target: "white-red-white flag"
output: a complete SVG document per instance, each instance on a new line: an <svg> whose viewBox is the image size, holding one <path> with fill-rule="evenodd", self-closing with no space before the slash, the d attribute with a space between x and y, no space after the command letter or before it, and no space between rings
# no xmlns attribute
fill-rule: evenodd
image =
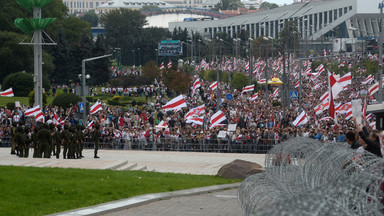
<svg viewBox="0 0 384 216"><path fill-rule="evenodd" d="M187 119L186 122L187 123L193 123L197 125L203 125L204 118L202 117L191 117Z"/></svg>
<svg viewBox="0 0 384 216"><path fill-rule="evenodd" d="M329 91L326 91L320 98L320 100L324 102L324 101L329 100Z"/></svg>
<svg viewBox="0 0 384 216"><path fill-rule="evenodd" d="M321 113L329 108L329 101L324 101L320 104L318 105L313 109L315 109L315 113L318 115L321 114Z"/></svg>
<svg viewBox="0 0 384 216"><path fill-rule="evenodd" d="M217 81L216 81L210 85L210 88L213 92L213 90L217 89Z"/></svg>
<svg viewBox="0 0 384 216"><path fill-rule="evenodd" d="M215 114L211 116L210 123L210 128L212 128L219 124L225 120L226 120L226 118L224 114L220 109L219 111L215 113Z"/></svg>
<svg viewBox="0 0 384 216"><path fill-rule="evenodd" d="M368 88L369 96L373 96L379 89L379 83L377 82Z"/></svg>
<svg viewBox="0 0 384 216"><path fill-rule="evenodd" d="M180 95L170 101L162 107L165 111L174 111L176 112L182 108L187 106L186 102L183 96L184 95Z"/></svg>
<svg viewBox="0 0 384 216"><path fill-rule="evenodd" d="M279 93L279 89L277 87L276 89L272 95L273 97L277 97Z"/></svg>
<svg viewBox="0 0 384 216"><path fill-rule="evenodd" d="M346 88L347 85L351 84L352 77L351 72L349 72L346 74L338 80L338 83L344 88Z"/></svg>
<svg viewBox="0 0 384 216"><path fill-rule="evenodd" d="M368 84L374 80L374 76L372 76L371 74L365 79L366 80L361 83L363 84Z"/></svg>
<svg viewBox="0 0 384 216"><path fill-rule="evenodd" d="M13 89L11 88L8 89L4 91L0 92L0 96L7 97L14 97Z"/></svg>
<svg viewBox="0 0 384 216"><path fill-rule="evenodd" d="M254 94L253 96L249 97L249 100L253 101L257 99L259 95L258 94L259 93Z"/></svg>
<svg viewBox="0 0 384 216"><path fill-rule="evenodd" d="M335 117L335 113L334 98L336 98L339 93L343 90L343 87L338 83L337 82L333 75L328 71L328 75L329 89L330 93L329 91L330 104L329 109L330 117L333 117L331 118L336 119Z"/></svg>
<svg viewBox="0 0 384 216"><path fill-rule="evenodd" d="M205 112L205 106L204 104L202 105L201 106L190 109L186 115L185 114L185 119L188 119L190 117L196 117L200 115L200 114L204 114Z"/></svg>
<svg viewBox="0 0 384 216"><path fill-rule="evenodd" d="M41 112L40 107L39 105L32 108L28 109L24 112L24 114L26 117L31 116L35 116L40 110Z"/></svg>
<svg viewBox="0 0 384 216"><path fill-rule="evenodd" d="M352 108L351 108L347 110L345 117L346 120L350 119L353 115L352 110Z"/></svg>
<svg viewBox="0 0 384 216"><path fill-rule="evenodd" d="M302 111L302 113L296 118L292 124L295 126L303 125L304 124L308 122L309 120L309 119L306 113L304 112L306 111Z"/></svg>
<svg viewBox="0 0 384 216"><path fill-rule="evenodd" d="M101 110L102 110L102 107L100 102L96 102L92 107L91 105L90 112L91 115L96 113Z"/></svg>
<svg viewBox="0 0 384 216"><path fill-rule="evenodd" d="M254 85L250 85L245 87L242 89L242 94L245 92L253 91L254 89Z"/></svg>
<svg viewBox="0 0 384 216"><path fill-rule="evenodd" d="M197 88L201 87L200 80L201 79L197 78L193 85L192 93L194 96L194 92L195 93Z"/></svg>
<svg viewBox="0 0 384 216"><path fill-rule="evenodd" d="M163 61L160 66L160 70L164 69L165 68L164 63Z"/></svg>
<svg viewBox="0 0 384 216"><path fill-rule="evenodd" d="M94 124L94 123L93 119L92 121L88 123L87 128L92 128Z"/></svg>
<svg viewBox="0 0 384 216"><path fill-rule="evenodd" d="M169 68L171 68L173 63L171 62L173 61L170 61L167 66Z"/></svg>
<svg viewBox="0 0 384 216"><path fill-rule="evenodd" d="M261 79L257 81L259 84L266 84L266 79Z"/></svg>

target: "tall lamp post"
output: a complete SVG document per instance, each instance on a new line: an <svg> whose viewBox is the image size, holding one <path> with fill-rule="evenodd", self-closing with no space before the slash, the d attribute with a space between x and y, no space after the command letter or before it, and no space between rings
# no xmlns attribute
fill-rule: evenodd
<svg viewBox="0 0 384 216"><path fill-rule="evenodd" d="M249 84L251 84L252 80L253 64L253 53L252 55L253 48L252 44L253 40L253 38L249 38L248 41L249 39Z"/></svg>
<svg viewBox="0 0 384 216"><path fill-rule="evenodd" d="M158 67L158 49L155 49L156 57L156 64Z"/></svg>
<svg viewBox="0 0 384 216"><path fill-rule="evenodd" d="M265 64L266 62L265 71L266 87L265 86L266 96L266 103L268 106L268 42L269 38L267 37L263 37L263 39L267 41L267 42L265 50Z"/></svg>
<svg viewBox="0 0 384 216"><path fill-rule="evenodd" d="M141 65L141 52L140 48L137 48L139 53L139 57L138 62L139 60L138 65Z"/></svg>
<svg viewBox="0 0 384 216"><path fill-rule="evenodd" d="M132 51L134 58L133 66L135 66L136 62L135 61L135 50L133 49Z"/></svg>
<svg viewBox="0 0 384 216"><path fill-rule="evenodd" d="M379 35L378 42L379 42L378 46L379 50L379 87L378 98L378 102L381 104L383 100L382 95L382 86L383 88L382 81L383 80L382 77L383 73L382 72L382 66L383 62L382 57L382 48L383 44L382 40L383 38L382 29L383 11L384 1L381 1L379 4L380 11L379 28Z"/></svg>
<svg viewBox="0 0 384 216"><path fill-rule="evenodd" d="M82 100L84 104L84 107L86 104L86 79L88 79L91 77L88 75L86 75L86 72L85 63L91 61L112 56L112 54L108 54L110 55L105 55L91 58L85 59L82 60L82 75L81 73L82 81ZM86 124L87 119L86 110L85 111L84 109L82 118L83 120L83 125L86 126L87 126L87 122ZM80 78L80 75L79 76Z"/></svg>

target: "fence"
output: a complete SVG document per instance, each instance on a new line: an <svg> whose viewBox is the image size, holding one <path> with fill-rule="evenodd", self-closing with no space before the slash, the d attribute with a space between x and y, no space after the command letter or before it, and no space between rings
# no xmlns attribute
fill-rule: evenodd
<svg viewBox="0 0 384 216"><path fill-rule="evenodd" d="M178 151L201 152L211 152L234 153L258 153L265 154L268 150L274 146L274 140L270 140L266 141L262 140L237 140L233 141L226 139L209 139L211 140L203 139L171 139L164 138L160 139L156 139L155 141L150 141L138 139L100 139L100 144L99 149L131 150L139 150L162 151ZM85 148L94 148L94 144L91 139L87 139L85 143Z"/></svg>
<svg viewBox="0 0 384 216"><path fill-rule="evenodd" d="M233 141L226 139L182 139L184 138L176 139L170 139L164 138L160 139L156 139L156 141L150 141L138 139L105 139L101 138L100 141L99 149L114 150L137 150L160 151L176 151L199 152L210 152L233 153L255 153L264 154L275 145L275 140L250 140L246 139ZM12 138L8 136L0 139L0 147L11 147L12 143ZM94 149L94 144L91 138L87 138L84 145L84 149Z"/></svg>

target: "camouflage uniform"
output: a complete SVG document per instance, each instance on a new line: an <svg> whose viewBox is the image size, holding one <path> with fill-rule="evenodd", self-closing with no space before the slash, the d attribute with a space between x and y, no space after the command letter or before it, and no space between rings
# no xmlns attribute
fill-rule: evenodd
<svg viewBox="0 0 384 216"><path fill-rule="evenodd" d="M100 140L101 134L99 130L100 126L99 125L95 125L95 128L92 134L92 138L94 143L94 158L100 158L97 155L99 146L99 142Z"/></svg>

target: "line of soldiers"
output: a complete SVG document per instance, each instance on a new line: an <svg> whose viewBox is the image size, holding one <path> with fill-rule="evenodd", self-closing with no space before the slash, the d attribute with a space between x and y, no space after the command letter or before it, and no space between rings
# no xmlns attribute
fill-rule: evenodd
<svg viewBox="0 0 384 216"><path fill-rule="evenodd" d="M11 154L15 154L20 157L29 157L29 146L32 144L34 150L33 155L34 158L50 158L52 155L59 159L61 148L63 145L63 159L79 159L83 157L82 153L84 146L85 138L83 132L85 126L75 125L64 125L64 130L62 130L61 125L57 125L57 130L54 124L41 124L32 131L29 127L25 127L21 124L18 126L14 125L12 129L12 135L13 141L11 150ZM96 125L95 129L92 134L92 137L95 144L95 153L94 158L99 158L97 154L100 136L99 125Z"/></svg>

